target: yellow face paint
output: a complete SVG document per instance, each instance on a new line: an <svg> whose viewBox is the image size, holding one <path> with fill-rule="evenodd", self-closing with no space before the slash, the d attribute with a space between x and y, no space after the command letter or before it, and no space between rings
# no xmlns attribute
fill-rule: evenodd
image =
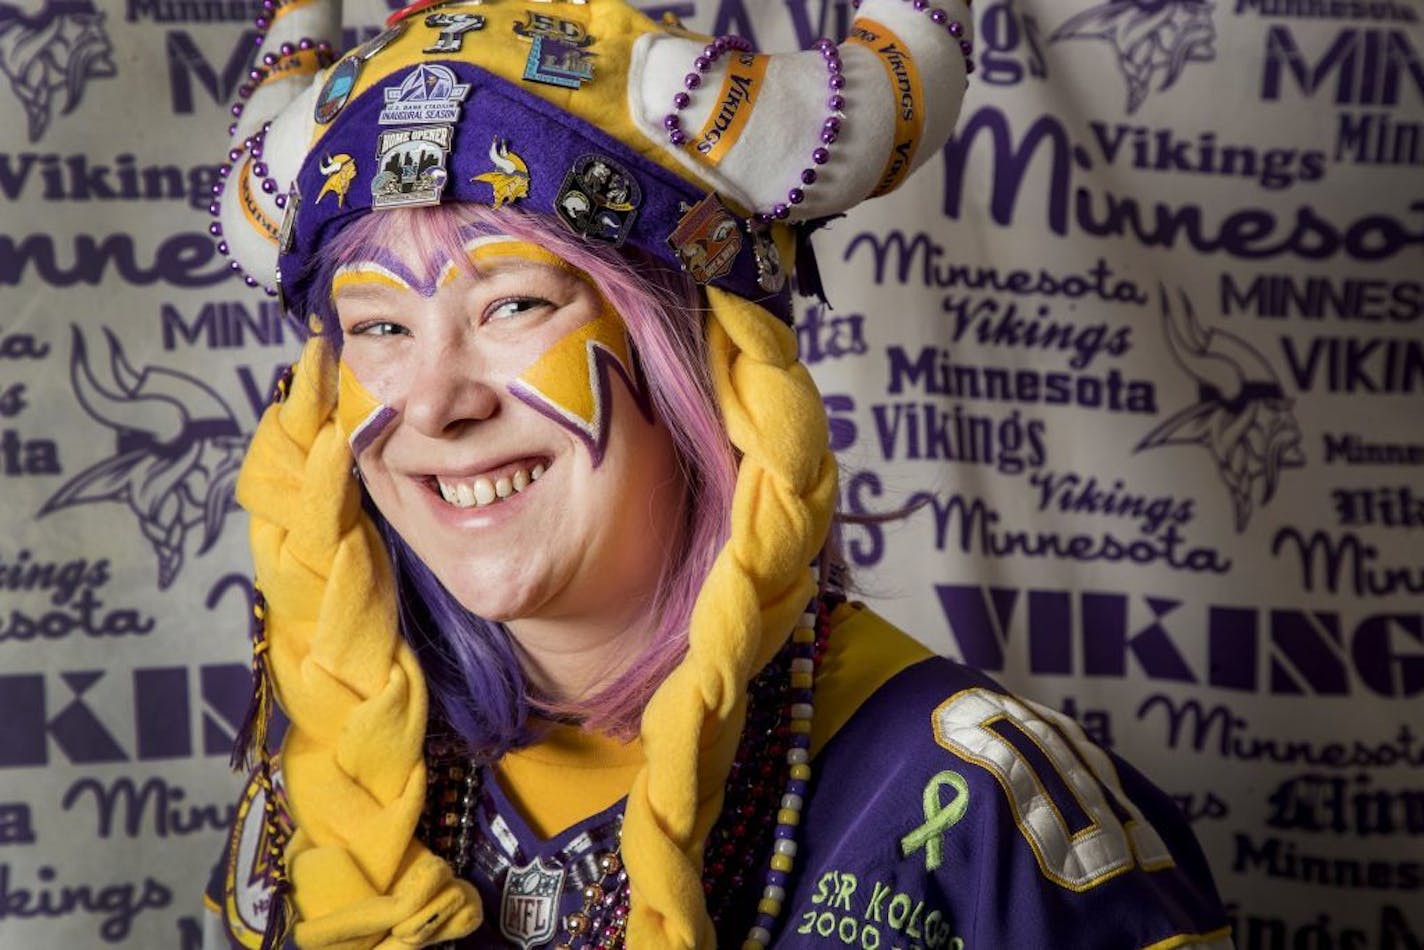
<svg viewBox="0 0 1424 950"><path fill-rule="evenodd" d="M380 402L365 389L345 362L340 362L338 369L338 387L337 420L339 429L346 437L354 456L359 456L379 434L398 414L395 409Z"/></svg>
<svg viewBox="0 0 1424 950"><path fill-rule="evenodd" d="M509 386L510 392L535 409L578 435L588 447L595 469L601 463L608 439L613 400L611 387L614 374L621 376L645 418L652 420L651 406L642 377L633 360L631 346L623 321L606 301L599 316L574 330L556 342Z"/></svg>
<svg viewBox="0 0 1424 950"><path fill-rule="evenodd" d="M611 386L615 375L623 379L644 417L653 419L645 384L633 358L631 343L621 317L605 300L599 314L553 343L507 387L511 394L577 435L588 446L595 468L601 463L608 441L613 401ZM419 278L396 256L382 253L375 259L343 265L333 277L333 293L369 284L431 296L461 273L457 262L447 261L433 280ZM338 422L358 456L398 414L398 410L379 401L364 388L344 361L340 364ZM467 257L475 266L497 259L515 258L568 270L587 282L589 277L553 253L536 245L502 235L477 237L465 246Z"/></svg>

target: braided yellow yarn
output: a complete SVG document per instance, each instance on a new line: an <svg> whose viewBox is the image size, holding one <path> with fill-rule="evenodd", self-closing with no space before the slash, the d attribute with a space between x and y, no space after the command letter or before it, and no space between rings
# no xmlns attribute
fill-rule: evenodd
<svg viewBox="0 0 1424 950"><path fill-rule="evenodd" d="M637 949L713 948L716 942L701 886L702 846L720 809L724 785L745 719L746 683L779 650L816 588L809 565L824 542L835 503L837 480L820 394L806 369L797 361L795 333L761 307L714 288L708 288L710 369L730 439L742 455L734 491L731 536L718 555L695 604L690 624L688 657L654 694L643 717L642 740L647 760L629 794L621 842L632 885L628 944Z"/></svg>
<svg viewBox="0 0 1424 950"><path fill-rule="evenodd" d="M324 340L313 339L302 354L287 400L268 409L255 433L237 488L239 502L251 513L251 539L257 582L266 596L270 669L278 699L292 723L281 754L285 783L296 830L286 853L299 918L295 936L300 946L352 950L417 947L467 934L480 923L480 899L470 884L455 880L449 866L414 838L426 791L422 749L426 725L426 687L414 654L398 633L391 573L380 538L362 511L346 435L336 421L336 361Z"/></svg>

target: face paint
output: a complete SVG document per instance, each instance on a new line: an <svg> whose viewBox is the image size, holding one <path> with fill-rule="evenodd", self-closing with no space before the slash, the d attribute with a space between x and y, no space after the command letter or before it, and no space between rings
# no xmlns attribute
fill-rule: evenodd
<svg viewBox="0 0 1424 950"><path fill-rule="evenodd" d="M613 397L610 387L615 374L623 379L644 417L652 422L651 406L641 374L633 362L627 331L619 315L606 302L600 315L557 341L508 387L511 393L535 409L579 436L588 447L595 469L601 463L608 440Z"/></svg>
<svg viewBox="0 0 1424 950"><path fill-rule="evenodd" d="M353 456L358 457L371 443L399 414L390 406L381 403L364 388L347 365L339 362L337 417L339 430L346 434Z"/></svg>

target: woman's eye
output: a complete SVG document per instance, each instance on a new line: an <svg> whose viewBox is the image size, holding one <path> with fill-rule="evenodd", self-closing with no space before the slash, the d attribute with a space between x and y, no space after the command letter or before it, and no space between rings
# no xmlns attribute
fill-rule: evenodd
<svg viewBox="0 0 1424 950"><path fill-rule="evenodd" d="M553 306L550 302L541 298L521 297L503 300L495 304L489 309L487 319L494 320L510 318L534 311L544 307Z"/></svg>
<svg viewBox="0 0 1424 950"><path fill-rule="evenodd" d="M379 336L405 334L409 331L400 324L391 321L377 320L370 320L358 324L352 327L348 334L352 335Z"/></svg>

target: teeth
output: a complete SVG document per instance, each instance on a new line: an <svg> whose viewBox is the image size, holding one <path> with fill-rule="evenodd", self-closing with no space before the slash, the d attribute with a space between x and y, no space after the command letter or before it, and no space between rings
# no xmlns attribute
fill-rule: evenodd
<svg viewBox="0 0 1424 950"><path fill-rule="evenodd" d="M467 481L438 481L440 494L447 503L460 508L484 507L524 491L546 471L544 464L538 464L531 470L518 469L509 475L501 477L495 481L485 478L477 478Z"/></svg>

